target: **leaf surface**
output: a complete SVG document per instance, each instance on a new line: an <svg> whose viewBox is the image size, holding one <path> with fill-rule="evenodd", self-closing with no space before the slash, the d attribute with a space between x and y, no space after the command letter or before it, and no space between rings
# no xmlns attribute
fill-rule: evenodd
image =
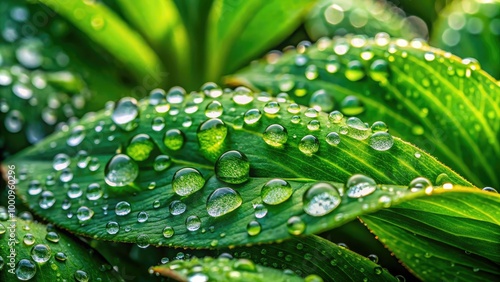
<svg viewBox="0 0 500 282"><path fill-rule="evenodd" d="M425 280L456 278L460 281L483 280L493 280L500 275L499 267L500 263L500 249L498 242L500 235L500 216L498 208L500 201L498 193L475 190L454 188L453 190L436 190L431 197L425 197L402 203L389 209L385 209L369 215L365 215L361 217L364 222L379 239L383 243L420 279Z"/></svg>
<svg viewBox="0 0 500 282"><path fill-rule="evenodd" d="M499 185L500 180L496 172L500 169L500 162L496 161L500 155L500 85L473 62L464 61L448 53L427 46L419 40L410 42L400 39L391 39L382 36L374 39L355 36L320 41L310 48L287 53L278 59L275 54L268 56L267 60L226 79L231 84L244 84L276 94L285 90L298 104L322 106L324 111L339 109L347 115L357 115L369 124L381 119L388 124L392 134L399 136L437 157L477 185ZM322 89L327 95L320 95Z"/></svg>

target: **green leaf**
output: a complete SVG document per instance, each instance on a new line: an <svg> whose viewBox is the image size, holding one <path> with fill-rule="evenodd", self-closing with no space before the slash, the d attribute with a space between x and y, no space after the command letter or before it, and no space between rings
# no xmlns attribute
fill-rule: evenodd
<svg viewBox="0 0 500 282"><path fill-rule="evenodd" d="M169 79L171 84L176 83L183 85L189 85L190 82L184 80L190 78L188 67L186 66L190 66L190 45L185 27L175 4L173 0L157 0L137 2L135 1L121 0L117 2L123 10L125 15L158 52L160 56L165 58L165 64L171 70Z"/></svg>
<svg viewBox="0 0 500 282"><path fill-rule="evenodd" d="M216 81L220 76L234 71L257 56L279 43L299 26L303 17L315 1L313 0L287 1L280 0L274 1L268 1L258 0L254 1L230 0L215 0L209 13L207 32L206 65L206 81Z"/></svg>
<svg viewBox="0 0 500 282"><path fill-rule="evenodd" d="M173 279L177 281L191 281L195 280L206 281L217 281L224 282L237 281L248 281L265 282L263 281L295 282L306 281L294 274L286 274L281 271L265 267L255 264L250 260L242 259L236 260L234 259L205 257L201 259L195 258L188 260L173 261L165 265L156 266L151 268L151 272L159 274Z"/></svg>
<svg viewBox="0 0 500 282"><path fill-rule="evenodd" d="M335 35L344 35L349 33L356 34L364 34L370 36L374 36L380 32L385 32L392 36L408 39L413 39L417 37L425 38L427 30L419 30L414 26L412 21L404 16L404 12L396 7L393 3L384 1L364 0L355 0L351 1L341 0L322 0L315 7L308 17L305 23L306 30L311 38L315 40L325 36L331 37Z"/></svg>
<svg viewBox="0 0 500 282"><path fill-rule="evenodd" d="M122 242L137 242L142 246L149 244L204 248L270 242L293 237L292 233L312 234L336 227L361 215L416 196L405 188L382 185L362 201L348 198L342 184L353 174L362 173L371 177L379 184L407 184L419 175L433 180L439 175L447 182L469 186L468 182L424 152L398 138L392 138L393 145L385 151L378 151L370 147L378 144L380 133L373 136L368 128L364 130L346 125L346 120L331 121L327 114L314 112L283 101L279 104L266 95L258 96L240 88L215 100L196 93L185 95L182 104L168 104L165 100L147 99L137 105L127 97L121 100L112 114L109 110L84 119L65 132L59 132L5 162L16 165L24 177L18 188L19 196L36 213L68 230L78 234ZM317 181L327 181L338 188L343 195L341 205L326 216L311 216L305 213L302 203L304 195ZM259 221L262 229L258 236L248 236L247 225L254 219L254 204L262 203L261 188L270 180L278 177L287 180L294 192L290 199L280 204L289 194L290 189L285 187L282 197L270 196L267 217ZM214 190L223 187L230 187L236 190L242 198L241 207L237 207L239 200L233 193L229 200L216 200L226 204L219 209L207 210L207 200ZM266 133L269 145L263 140L263 132L272 124L279 124L288 130L288 141L276 147L278 132ZM203 179L194 172L188 180L180 180L173 191L172 180L175 173L185 167L199 169ZM169 204L180 199L187 207L187 211L176 216L169 213ZM115 207L122 200L130 203L132 212L123 216L116 216ZM329 145L325 136L329 134L337 135L341 128L350 132L345 136L341 134L339 145ZM248 112L245 124L243 116L248 110L264 112L255 124L250 124ZM120 227L118 234L109 234L105 227L111 222L116 222ZM227 150L237 150L218 162L216 171L219 175L214 176L214 162ZM293 218L291 232L286 223L294 216L300 217L307 227L303 231L299 218ZM305 124L314 119L313 125L321 124L319 130L311 130ZM161 167L155 160L160 153L164 155ZM300 115L303 123L294 123L293 115ZM202 223L199 228L185 222L197 223L196 215ZM88 214L77 210L89 212L86 208L93 210L93 217L88 220ZM236 209L221 217L213 217L230 209ZM329 188L325 191L337 198L335 190ZM169 228L163 233L167 226L172 227L176 235L172 236ZM376 186L366 182L370 192ZM204 186L192 196L190 191ZM214 117L220 114L219 119L208 119L206 115ZM116 159L111 166L106 165L112 158ZM384 139L382 143L391 145L390 140ZM37 182L46 193L39 191ZM240 151L247 157L239 157Z"/></svg>
<svg viewBox="0 0 500 282"><path fill-rule="evenodd" d="M158 84L161 82L159 76L162 71L162 66L160 60L154 52L144 41L137 32L133 30L124 22L111 10L104 5L98 2L92 2L80 0L71 0L63 2L52 0L37 0L48 6L67 19L88 36L92 40L104 47L110 54L116 58L135 76L138 81L143 81L146 77Z"/></svg>
<svg viewBox="0 0 500 282"><path fill-rule="evenodd" d="M402 203L389 209L382 210L370 215L365 215L361 217L364 222L379 239L383 243L421 280L446 280L453 276L460 281L482 280L493 281L500 275L500 248L498 244L498 239L500 235L500 212L498 208L500 201L500 196L496 193L476 190L455 188L451 191L443 190L436 190L431 197L425 197Z"/></svg>
<svg viewBox="0 0 500 282"><path fill-rule="evenodd" d="M0 236L0 256L3 268L0 274L0 280L5 281L19 280L42 281L56 281L61 278L78 280L86 277L91 280L114 281L124 281L101 256L97 254L81 242L50 226L46 226L35 222L14 218L14 220L0 221L0 230L4 232Z"/></svg>
<svg viewBox="0 0 500 282"><path fill-rule="evenodd" d="M477 59L481 64L484 70L496 78L500 78L500 55L496 48L500 45L500 13L498 13L500 6L500 0L488 1L469 0L465 1L455 1L451 3L439 14L439 18L435 22L430 43L435 46L451 52L462 57L469 57Z"/></svg>
<svg viewBox="0 0 500 282"><path fill-rule="evenodd" d="M362 281L368 279L368 281L396 281L396 278L391 275L388 271L367 258L318 236L309 236L305 237L293 238L282 243L259 246L245 247L241 247L229 250L227 252L237 258L249 259L265 266L281 269L289 269L303 277L314 274L319 276L325 281Z"/></svg>
<svg viewBox="0 0 500 282"><path fill-rule="evenodd" d="M426 45L420 41L409 42L401 39L392 40L386 37L369 39L359 36L332 39L324 39L301 53L289 52L277 59L274 54L265 61L228 78L228 82L234 84L244 84L276 94L285 91L300 104L322 107L324 111L339 109L348 115L357 115L367 122L384 121L391 127L391 133L407 140L437 157L477 185L500 185L497 172L500 168L500 164L497 160L500 156L500 85L472 62L463 62L457 57Z"/></svg>

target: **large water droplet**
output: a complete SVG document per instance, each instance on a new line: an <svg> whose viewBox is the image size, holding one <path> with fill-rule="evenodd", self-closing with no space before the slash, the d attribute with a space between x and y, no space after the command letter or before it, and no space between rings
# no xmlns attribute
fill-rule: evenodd
<svg viewBox="0 0 500 282"><path fill-rule="evenodd" d="M246 105L253 101L254 97L254 96L251 90L245 87L241 86L235 89L233 93L233 97L232 97L234 102L239 105Z"/></svg>
<svg viewBox="0 0 500 282"><path fill-rule="evenodd" d="M74 279L78 282L88 282L90 278L89 277L89 276L85 271L81 270L76 270L74 274Z"/></svg>
<svg viewBox="0 0 500 282"><path fill-rule="evenodd" d="M360 174L356 174L351 176L348 180L346 184L347 192L347 196L351 198L360 198L368 195L376 191L376 182L371 178L367 176Z"/></svg>
<svg viewBox="0 0 500 282"><path fill-rule="evenodd" d="M286 129L286 128L279 124L272 124L267 127L263 134L263 140L268 144L275 147L281 147L287 142L288 138L288 133Z"/></svg>
<svg viewBox="0 0 500 282"><path fill-rule="evenodd" d="M254 214L256 218L262 218L266 216L268 211L266 207L262 204L258 203L260 204L254 204Z"/></svg>
<svg viewBox="0 0 500 282"><path fill-rule="evenodd" d="M168 149L175 151L181 149L184 144L185 140L185 137L183 132L178 129L171 129L166 132L164 137L163 142Z"/></svg>
<svg viewBox="0 0 500 282"><path fill-rule="evenodd" d="M131 139L128 146L127 145L126 151L127 155L131 157L134 161L144 161L149 157L155 146L149 135L145 134L138 134Z"/></svg>
<svg viewBox="0 0 500 282"><path fill-rule="evenodd" d="M277 114L280 110L280 106L278 102L274 101L269 101L264 107L264 112L269 115L273 115Z"/></svg>
<svg viewBox="0 0 500 282"><path fill-rule="evenodd" d="M43 191L41 194L39 201L39 204L40 208L44 209L48 209L52 207L54 204L56 200L53 193L50 191Z"/></svg>
<svg viewBox="0 0 500 282"><path fill-rule="evenodd" d="M321 216L325 215L329 213L339 206L341 202L341 197L338 191L335 187L328 183L316 183L309 188L303 195L303 208L306 213L312 216Z"/></svg>
<svg viewBox="0 0 500 282"><path fill-rule="evenodd" d="M50 259L51 255L51 250L49 246L44 244L38 244L34 246L33 247L30 253L33 260L38 263L44 263L48 261Z"/></svg>
<svg viewBox="0 0 500 282"><path fill-rule="evenodd" d="M97 183L93 183L89 184L86 191L86 195L87 199L93 201L97 200L101 198L103 194L103 190L99 184Z"/></svg>
<svg viewBox="0 0 500 282"><path fill-rule="evenodd" d="M393 138L389 133L385 132L375 132L375 133L371 135L369 141L369 145L374 149L378 151L384 151L388 150L392 147L394 143L394 139Z"/></svg>
<svg viewBox="0 0 500 282"><path fill-rule="evenodd" d="M200 148L203 152L208 154L211 156L215 154L218 154L226 138L228 131L226 124L222 120L218 119L209 119L201 124L197 131L197 136Z"/></svg>
<svg viewBox="0 0 500 282"><path fill-rule="evenodd" d="M37 267L36 266L31 260L25 259L21 259L18 263L15 271L17 279L22 281L26 281L31 279L35 276Z"/></svg>
<svg viewBox="0 0 500 282"><path fill-rule="evenodd" d="M93 216L94 215L94 211L91 209L85 206L81 206L77 211L77 216L78 220L82 222L90 220Z"/></svg>
<svg viewBox="0 0 500 282"><path fill-rule="evenodd" d="M244 116L244 121L247 125L251 125L256 123L261 119L262 115L261 111L258 109L251 109L247 111Z"/></svg>
<svg viewBox="0 0 500 282"><path fill-rule="evenodd" d="M124 216L130 213L131 211L131 206L128 202L124 201L120 201L122 202L118 202L115 207L115 212L117 216Z"/></svg>
<svg viewBox="0 0 500 282"><path fill-rule="evenodd" d="M229 213L237 209L242 203L242 199L238 192L232 189L227 187L222 187L224 188L219 188L212 192L209 196L206 203L206 208L209 215L213 217L219 217Z"/></svg>
<svg viewBox="0 0 500 282"><path fill-rule="evenodd" d="M45 237L47 241L54 243L58 243L60 239L60 238L59 234L53 231L51 231L47 233Z"/></svg>
<svg viewBox="0 0 500 282"><path fill-rule="evenodd" d="M187 207L188 206L179 200L175 200L171 202L169 206L169 210L172 215L178 215L182 214L186 211Z"/></svg>
<svg viewBox="0 0 500 282"><path fill-rule="evenodd" d="M280 204L289 199L293 192L291 185L286 181L282 179L272 179L265 183L261 190L261 197L263 202L269 205L276 205Z"/></svg>
<svg viewBox="0 0 500 282"><path fill-rule="evenodd" d="M166 226L163 230L163 232L162 233L165 238L169 238L173 237L174 233L175 235L174 229L170 226Z"/></svg>
<svg viewBox="0 0 500 282"><path fill-rule="evenodd" d="M138 126L139 111L136 99L129 97L124 97L117 103L111 117L114 123L118 126L127 131L130 131L134 129Z"/></svg>
<svg viewBox="0 0 500 282"><path fill-rule="evenodd" d="M208 104L205 110L205 115L209 118L217 118L221 116L223 112L223 108L222 104L218 101L212 101L212 102Z"/></svg>
<svg viewBox="0 0 500 282"><path fill-rule="evenodd" d="M245 154L239 151L235 150L231 150L226 152L220 156L215 164L215 173L218 179L227 183L235 184L239 184L244 182L249 179L250 163L248 159Z"/></svg>
<svg viewBox="0 0 500 282"><path fill-rule="evenodd" d="M118 233L120 229L120 227L118 223L114 221L111 221L106 224L106 232L111 235L114 235Z"/></svg>
<svg viewBox="0 0 500 282"><path fill-rule="evenodd" d="M192 194L200 190L205 185L205 180L199 171L193 168L182 168L177 171L173 176L172 183L172 187L175 193L181 196L187 196Z"/></svg>
<svg viewBox="0 0 500 282"><path fill-rule="evenodd" d="M35 238L33 234L29 233L28 233L24 235L23 239L23 243L28 246L30 246L34 244L35 242Z"/></svg>
<svg viewBox="0 0 500 282"><path fill-rule="evenodd" d="M185 225L186 223L186 229L189 231L194 231L198 230L201 226L201 221L199 217L194 215L192 215L186 218L186 220Z"/></svg>
<svg viewBox="0 0 500 282"><path fill-rule="evenodd" d="M347 119L346 123L348 127L348 136L356 139L361 140L367 139L370 135L370 128L363 122L358 118L356 117L349 117L351 118Z"/></svg>
<svg viewBox="0 0 500 282"><path fill-rule="evenodd" d="M329 132L326 137L326 141L329 145L336 146L340 143L341 140L339 134L335 132Z"/></svg>
<svg viewBox="0 0 500 282"><path fill-rule="evenodd" d="M118 154L111 159L106 166L105 171L105 182L109 185L115 187L122 187L127 185L133 182L137 177L139 173L139 168L137 164L128 156L123 154Z"/></svg>
<svg viewBox="0 0 500 282"><path fill-rule="evenodd" d="M305 135L300 141L298 147L301 152L309 156L319 151L320 144L318 139L315 136L311 135Z"/></svg>
<svg viewBox="0 0 500 282"><path fill-rule="evenodd" d="M83 194L83 192L79 184L75 183L72 183L68 188L67 194L69 198L73 199L78 198Z"/></svg>

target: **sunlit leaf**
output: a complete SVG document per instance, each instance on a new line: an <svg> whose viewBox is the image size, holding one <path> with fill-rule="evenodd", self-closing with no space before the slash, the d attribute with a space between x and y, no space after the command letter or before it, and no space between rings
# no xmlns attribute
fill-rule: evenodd
<svg viewBox="0 0 500 282"><path fill-rule="evenodd" d="M399 136L437 157L477 185L499 185L498 171L500 164L497 160L500 156L500 86L473 61L463 61L449 53L427 46L419 40L410 42L400 39L390 39L382 34L372 40L358 36L320 41L310 48L288 53L278 58L274 52L267 60L228 78L228 82L235 84L245 84L275 94L285 91L299 103L319 107L326 111L338 109L347 115L357 115L367 122L384 121L389 127L392 134Z"/></svg>

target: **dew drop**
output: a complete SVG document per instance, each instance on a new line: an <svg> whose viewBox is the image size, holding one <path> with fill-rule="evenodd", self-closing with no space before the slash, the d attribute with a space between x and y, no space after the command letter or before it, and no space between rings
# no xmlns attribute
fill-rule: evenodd
<svg viewBox="0 0 500 282"><path fill-rule="evenodd" d="M83 193L82 189L80 188L79 184L75 183L72 183L68 188L67 194L69 198L74 199L79 198Z"/></svg>
<svg viewBox="0 0 500 282"><path fill-rule="evenodd" d="M487 192L498 193L497 190L492 187L484 187L482 190Z"/></svg>
<svg viewBox="0 0 500 282"><path fill-rule="evenodd" d="M78 125L73 128L70 135L67 140L67 144L72 147L78 146L84 140L85 136L85 129L82 125Z"/></svg>
<svg viewBox="0 0 500 282"><path fill-rule="evenodd" d="M24 235L23 239L23 243L28 246L32 246L35 242L35 238L33 234L29 233L28 233Z"/></svg>
<svg viewBox="0 0 500 282"><path fill-rule="evenodd" d="M286 128L279 124L272 124L267 127L263 134L263 139L267 144L272 146L275 147L281 147L287 142L288 138L288 133L286 129Z"/></svg>
<svg viewBox="0 0 500 282"><path fill-rule="evenodd" d="M319 74L318 71L318 67L316 65L310 64L312 65L307 66L305 71L305 75L308 80L313 80L317 78Z"/></svg>
<svg viewBox="0 0 500 282"><path fill-rule="evenodd" d="M94 201L99 199L101 198L103 194L103 190L99 184L97 183L91 183L87 188L86 192L86 196L88 200Z"/></svg>
<svg viewBox="0 0 500 282"><path fill-rule="evenodd" d="M346 96L342 101L340 105L341 110L345 115L354 116L361 114L365 109L364 105L361 100L354 96Z"/></svg>
<svg viewBox="0 0 500 282"><path fill-rule="evenodd" d="M17 279L22 281L26 281L31 279L35 276L37 267L31 260L25 259L21 259L18 263L15 271Z"/></svg>
<svg viewBox="0 0 500 282"><path fill-rule="evenodd" d="M188 196L202 189L205 183L205 180L200 172L194 168L182 168L177 171L173 176L172 181L172 187L174 192L180 196Z"/></svg>
<svg viewBox="0 0 500 282"><path fill-rule="evenodd" d="M17 110L10 110L5 117L4 122L5 128L11 133L16 133L21 131L24 123L24 118L23 114L19 111Z"/></svg>
<svg viewBox="0 0 500 282"><path fill-rule="evenodd" d="M138 124L139 111L136 99L129 97L125 97L117 102L111 117L111 118L115 124L126 131L130 131L136 128Z"/></svg>
<svg viewBox="0 0 500 282"><path fill-rule="evenodd" d="M307 125L308 130L312 131L316 131L320 129L321 125L320 127L320 122L317 120L311 120Z"/></svg>
<svg viewBox="0 0 500 282"><path fill-rule="evenodd" d="M371 178L367 176L360 174L356 174L351 176L348 180L346 184L347 192L347 196L351 198L360 198L368 195L376 191L376 182Z"/></svg>
<svg viewBox="0 0 500 282"><path fill-rule="evenodd" d="M369 145L374 149L378 151L384 151L388 150L392 147L394 143L394 139L393 138L389 133L385 132L374 132L370 137L369 141Z"/></svg>
<svg viewBox="0 0 500 282"><path fill-rule="evenodd" d="M363 64L359 61L357 60L353 60L348 63L347 66L345 73L346 78L351 81L358 81L365 77L365 73Z"/></svg>
<svg viewBox="0 0 500 282"><path fill-rule="evenodd" d="M117 216L124 216L130 213L131 211L131 206L128 202L124 201L121 201L117 203L115 207L115 212Z"/></svg>
<svg viewBox="0 0 500 282"><path fill-rule="evenodd" d="M189 231L198 231L201 226L201 221L199 217L195 215L190 215L192 216L187 217L185 222L186 228Z"/></svg>
<svg viewBox="0 0 500 282"><path fill-rule="evenodd" d="M363 122L358 118L356 117L351 117L346 121L346 125L349 127L348 136L354 138L358 140L363 140L367 139L370 135L370 128Z"/></svg>
<svg viewBox="0 0 500 282"><path fill-rule="evenodd" d="M60 238L59 234L53 231L51 231L47 233L45 237L46 240L53 243L58 243L60 239Z"/></svg>
<svg viewBox="0 0 500 282"><path fill-rule="evenodd" d="M245 154L239 151L235 150L231 150L226 152L219 157L215 164L215 173L218 179L227 183L235 184L239 184L244 182L248 180L249 176L250 167L250 163L248 159Z"/></svg>
<svg viewBox="0 0 500 282"><path fill-rule="evenodd" d="M201 124L197 131L197 136L200 147L200 150L210 154L217 153L222 146L226 138L228 131L226 124L222 120L218 119L209 119Z"/></svg>
<svg viewBox="0 0 500 282"><path fill-rule="evenodd" d="M269 205L277 205L282 203L289 199L293 192L291 185L286 181L282 179L272 179L265 183L261 190L261 197L263 202Z"/></svg>
<svg viewBox="0 0 500 282"><path fill-rule="evenodd" d="M384 122L380 121L377 121L372 124L371 129L374 132L386 132L388 131L388 127L387 126Z"/></svg>
<svg viewBox="0 0 500 282"><path fill-rule="evenodd" d="M36 195L40 194L42 190L42 186L40 182L37 180L33 180L29 182L28 187L28 194L31 195Z"/></svg>
<svg viewBox="0 0 500 282"><path fill-rule="evenodd" d="M380 59L373 61L373 62L370 66L369 76L375 81L381 82L385 82L387 79L389 75L389 69L388 64L385 60Z"/></svg>
<svg viewBox="0 0 500 282"><path fill-rule="evenodd" d="M54 204L56 200L53 193L50 191L43 191L39 199L39 204L40 208L44 209L48 209L52 207Z"/></svg>
<svg viewBox="0 0 500 282"><path fill-rule="evenodd" d="M205 113L206 117L211 118L217 118L221 116L223 112L223 108L222 104L218 101L212 101L212 102L208 104L205 110Z"/></svg>
<svg viewBox="0 0 500 282"><path fill-rule="evenodd" d="M140 248L144 248L142 249L149 247L150 243L149 242L150 240L148 235L146 234L141 234L136 237L137 246Z"/></svg>
<svg viewBox="0 0 500 282"><path fill-rule="evenodd" d="M298 104L294 103L290 104L289 105L287 108L287 111L292 114L299 114L301 110L301 108Z"/></svg>
<svg viewBox="0 0 500 282"><path fill-rule="evenodd" d="M220 86L213 82L207 82L201 86L201 91L207 96L211 98L216 98L220 97L223 93L223 92Z"/></svg>
<svg viewBox="0 0 500 282"><path fill-rule="evenodd" d="M163 141L164 145L169 149L175 151L181 149L184 144L185 140L185 136L183 132L178 129L169 129L165 134Z"/></svg>
<svg viewBox="0 0 500 282"><path fill-rule="evenodd" d="M139 173L139 168L137 164L128 156L123 154L119 154L112 157L105 167L105 181L109 186L116 187L122 187L127 185L133 182L137 177Z"/></svg>
<svg viewBox="0 0 500 282"><path fill-rule="evenodd" d="M186 211L187 207L188 206L179 200L175 200L170 203L169 208L170 213L175 216L183 214Z"/></svg>
<svg viewBox="0 0 500 282"><path fill-rule="evenodd" d="M288 232L292 235L300 235L304 232L306 228L306 224L300 217L296 216L291 216L287 221L287 228Z"/></svg>
<svg viewBox="0 0 500 282"><path fill-rule="evenodd" d="M145 134L138 134L131 139L128 146L127 145L126 151L127 155L131 157L134 161L143 161L147 159L153 150L155 146L149 135Z"/></svg>
<svg viewBox="0 0 500 282"><path fill-rule="evenodd" d="M233 93L233 97L232 98L235 103L239 105L246 105L250 103L254 100L254 96L251 90L245 87L241 86L235 89Z"/></svg>
<svg viewBox="0 0 500 282"><path fill-rule="evenodd" d="M111 235L114 235L118 233L120 229L120 227L118 223L114 221L111 221L106 224L106 232Z"/></svg>
<svg viewBox="0 0 500 282"><path fill-rule="evenodd" d="M67 258L66 254L62 252L57 252L59 253L56 253L54 257L55 257L56 260L63 262L67 260Z"/></svg>
<svg viewBox="0 0 500 282"><path fill-rule="evenodd" d="M206 203L206 208L209 215L213 217L219 217L229 213L237 209L242 203L242 198L238 192L228 187L222 187L224 188L219 188L212 192L209 196Z"/></svg>
<svg viewBox="0 0 500 282"><path fill-rule="evenodd" d="M137 221L140 223L146 222L147 221L149 216L147 212L142 211L138 213L137 217Z"/></svg>
<svg viewBox="0 0 500 282"><path fill-rule="evenodd" d="M269 115L273 115L277 114L280 110L281 107L280 106L278 102L274 101L269 101L264 107L264 112Z"/></svg>
<svg viewBox="0 0 500 282"><path fill-rule="evenodd" d="M408 188L411 192L416 192L422 190L424 190L430 187L432 187L432 185L431 181L426 178L422 177L418 177L414 179L409 183Z"/></svg>
<svg viewBox="0 0 500 282"><path fill-rule="evenodd" d="M32 248L30 253L33 260L38 263L44 263L48 261L50 259L51 255L51 250L49 246L44 244L37 244Z"/></svg>
<svg viewBox="0 0 500 282"><path fill-rule="evenodd" d="M248 235L253 236L254 236L258 235L261 231L262 227L261 227L260 223L254 220L250 222L249 222L247 226L247 231Z"/></svg>
<svg viewBox="0 0 500 282"><path fill-rule="evenodd" d="M169 238L173 237L175 233L173 228L170 226L166 226L163 230L163 232L162 233L165 238Z"/></svg>
<svg viewBox="0 0 500 282"><path fill-rule="evenodd" d="M318 139L315 136L311 135L305 135L300 141L298 147L300 151L306 155L310 156L315 153L319 151L320 144Z"/></svg>
<svg viewBox="0 0 500 282"><path fill-rule="evenodd" d="M162 117L156 117L152 120L152 124L151 126L153 130L158 132L159 131L163 130L165 126L165 119Z"/></svg>
<svg viewBox="0 0 500 282"><path fill-rule="evenodd" d="M259 203L254 205L254 214L256 218L264 218L267 214L268 210L267 209L264 205Z"/></svg>
<svg viewBox="0 0 500 282"><path fill-rule="evenodd" d="M86 221L90 220L93 216L94 215L94 211L91 209L85 206L81 206L77 211L77 216L78 220L83 222Z"/></svg>
<svg viewBox="0 0 500 282"><path fill-rule="evenodd" d="M341 140L339 134L335 132L329 132L326 137L326 141L329 145L333 146L337 146L340 142Z"/></svg>
<svg viewBox="0 0 500 282"><path fill-rule="evenodd" d="M257 109L251 109L247 111L244 116L244 120L245 124L250 125L255 124L261 119L262 115L261 111Z"/></svg>
<svg viewBox="0 0 500 282"><path fill-rule="evenodd" d="M327 72L332 73L336 73L340 68L340 62L338 61L338 57L334 55L332 55L328 57L326 61L326 65L325 67Z"/></svg>
<svg viewBox="0 0 500 282"><path fill-rule="evenodd" d="M154 170L160 172L158 171L162 171L166 169L170 166L172 162L170 157L166 155L160 155L156 157L153 166Z"/></svg>
<svg viewBox="0 0 500 282"><path fill-rule="evenodd" d="M318 111L328 112L333 110L335 104L334 101L333 96L328 94L324 89L320 89L320 90L315 91L312 95L310 99L309 104L310 107L315 109Z"/></svg>
<svg viewBox="0 0 500 282"><path fill-rule="evenodd" d="M335 187L328 183L316 183L309 188L303 195L303 208L306 213L312 216L322 216L327 214L331 212L340 205L341 201L341 197L338 191Z"/></svg>
<svg viewBox="0 0 500 282"><path fill-rule="evenodd" d="M67 168L70 164L70 159L68 155L61 153L55 156L53 160L53 166L54 170L59 171Z"/></svg>

